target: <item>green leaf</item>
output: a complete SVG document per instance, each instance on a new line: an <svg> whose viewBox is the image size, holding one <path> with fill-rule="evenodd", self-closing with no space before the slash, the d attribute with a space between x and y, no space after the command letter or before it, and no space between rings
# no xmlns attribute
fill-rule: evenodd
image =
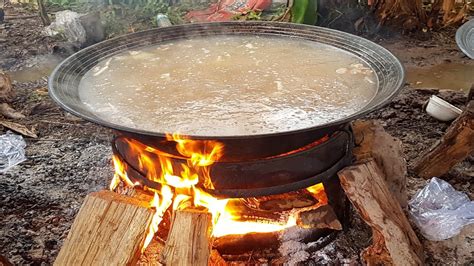
<svg viewBox="0 0 474 266"><path fill-rule="evenodd" d="M317 0L294 0L292 5L291 8L291 21L295 23L300 23L304 24L315 25L317 21Z"/></svg>

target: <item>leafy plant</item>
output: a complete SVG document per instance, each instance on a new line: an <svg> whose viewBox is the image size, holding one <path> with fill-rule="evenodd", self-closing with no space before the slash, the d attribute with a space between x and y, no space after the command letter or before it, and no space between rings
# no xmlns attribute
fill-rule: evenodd
<svg viewBox="0 0 474 266"><path fill-rule="evenodd" d="M254 10L251 10L238 14L232 17L232 19L237 20L262 20L262 11Z"/></svg>

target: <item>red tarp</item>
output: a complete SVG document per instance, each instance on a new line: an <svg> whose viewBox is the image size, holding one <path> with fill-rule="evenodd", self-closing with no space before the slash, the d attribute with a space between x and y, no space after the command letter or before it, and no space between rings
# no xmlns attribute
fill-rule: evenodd
<svg viewBox="0 0 474 266"><path fill-rule="evenodd" d="M198 11L191 11L186 14L185 18L190 21L195 22L225 21L231 20L233 16L252 10L263 10L267 8L271 5L272 0L219 0L218 3L211 4L207 9Z"/></svg>

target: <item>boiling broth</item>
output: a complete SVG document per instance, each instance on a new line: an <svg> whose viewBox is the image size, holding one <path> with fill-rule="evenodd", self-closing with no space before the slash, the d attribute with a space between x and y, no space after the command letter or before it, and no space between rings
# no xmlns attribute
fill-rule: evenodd
<svg viewBox="0 0 474 266"><path fill-rule="evenodd" d="M209 136L254 135L296 130L318 125L345 117L363 108L375 95L378 80L372 70L356 56L331 46L298 39L248 36L216 36L175 41L118 54L103 60L86 73L81 81L79 91L81 100L98 116L105 120L128 127L156 132Z"/></svg>

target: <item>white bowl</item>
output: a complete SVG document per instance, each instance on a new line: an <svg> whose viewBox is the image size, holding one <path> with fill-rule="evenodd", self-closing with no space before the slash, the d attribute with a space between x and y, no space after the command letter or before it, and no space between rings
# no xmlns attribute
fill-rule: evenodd
<svg viewBox="0 0 474 266"><path fill-rule="evenodd" d="M426 112L431 116L441 121L449 121L453 120L459 116L462 112L462 110L458 108L446 101L434 95L433 94L430 98L428 103L426 107Z"/></svg>

